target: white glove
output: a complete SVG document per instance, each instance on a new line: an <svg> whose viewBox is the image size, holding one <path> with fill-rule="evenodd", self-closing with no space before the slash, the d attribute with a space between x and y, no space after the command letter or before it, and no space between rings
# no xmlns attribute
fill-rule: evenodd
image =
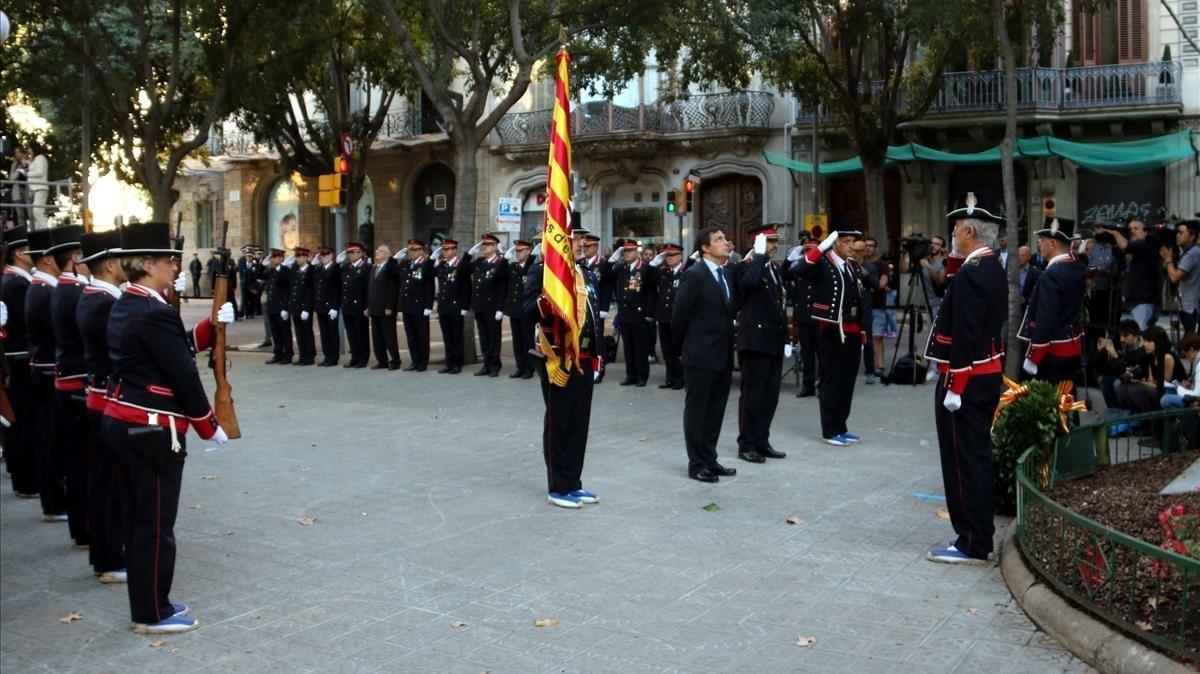
<svg viewBox="0 0 1200 674"><path fill-rule="evenodd" d="M280 316L282 320L288 320L289 316L289 312L285 310L280 312Z"/></svg>
<svg viewBox="0 0 1200 674"><path fill-rule="evenodd" d="M294 266L295 257L294 255L290 255L285 258L282 264L284 266Z"/></svg>
<svg viewBox="0 0 1200 674"><path fill-rule="evenodd" d="M822 252L826 252L831 248L838 238L838 235L837 231L833 231L819 244L819 248Z"/></svg>
<svg viewBox="0 0 1200 674"><path fill-rule="evenodd" d="M962 400L960 395L951 391L947 391L944 400L943 405L949 412L954 412L960 409L962 404Z"/></svg>
<svg viewBox="0 0 1200 674"><path fill-rule="evenodd" d="M307 311L302 311L300 317L302 321L307 321L310 317L310 313Z"/></svg>
<svg viewBox="0 0 1200 674"><path fill-rule="evenodd" d="M1024 359L1023 367L1024 371L1031 375L1036 375L1038 371L1038 365L1028 358Z"/></svg>
<svg viewBox="0 0 1200 674"><path fill-rule="evenodd" d="M651 323L653 323L655 319L652 317L645 317L646 322Z"/></svg>
<svg viewBox="0 0 1200 674"><path fill-rule="evenodd" d="M497 321L501 321L503 317L503 311L496 311L494 315L494 319Z"/></svg>
<svg viewBox="0 0 1200 674"><path fill-rule="evenodd" d="M509 249L507 249L501 244L497 244L496 252L502 256L506 256Z"/></svg>
<svg viewBox="0 0 1200 674"><path fill-rule="evenodd" d="M428 317L432 315L432 309L425 309L423 312L423 316Z"/></svg>
<svg viewBox="0 0 1200 674"><path fill-rule="evenodd" d="M187 271L181 271L174 282L174 289L176 293L182 294L186 291L188 276Z"/></svg>
<svg viewBox="0 0 1200 674"><path fill-rule="evenodd" d="M211 439L214 442L218 445L222 445L227 443L229 439L226 433L222 428L218 426L214 434Z"/></svg>
<svg viewBox="0 0 1200 674"><path fill-rule="evenodd" d="M468 313L468 310L464 309L462 310L460 310L460 314L462 317L466 317Z"/></svg>
<svg viewBox="0 0 1200 674"><path fill-rule="evenodd" d="M536 257L540 257L542 253L541 243L539 241L534 247L531 253L531 255Z"/></svg>
<svg viewBox="0 0 1200 674"><path fill-rule="evenodd" d="M601 372L597 371L596 370L593 374L593 379L594 383L599 381L601 376Z"/></svg>
<svg viewBox="0 0 1200 674"><path fill-rule="evenodd" d="M753 252L757 255L765 255L767 248L767 235L759 233L755 238L753 248Z"/></svg>
<svg viewBox="0 0 1200 674"><path fill-rule="evenodd" d="M340 265L340 264L344 263L347 257L347 250L343 250L339 252L335 259L335 262Z"/></svg>
<svg viewBox="0 0 1200 674"><path fill-rule="evenodd" d="M6 326L8 318L8 312L6 304L0 300L0 326Z"/></svg>
<svg viewBox="0 0 1200 674"><path fill-rule="evenodd" d="M785 358L791 358L793 354L793 346L789 343L785 343L783 352Z"/></svg>
<svg viewBox="0 0 1200 674"><path fill-rule="evenodd" d="M468 251L468 255L473 257L478 254L483 244L480 242L471 247Z"/></svg>
<svg viewBox="0 0 1200 674"><path fill-rule="evenodd" d="M609 264L616 264L620 260L623 253L623 248L618 248L608 259Z"/></svg>
<svg viewBox="0 0 1200 674"><path fill-rule="evenodd" d="M219 323L233 323L235 320L235 311L232 302L225 302L220 307L217 314L217 319Z"/></svg>
<svg viewBox="0 0 1200 674"><path fill-rule="evenodd" d="M507 250L504 254L504 259L510 262L515 261L516 257L515 252L515 247L514 247Z"/></svg>
<svg viewBox="0 0 1200 674"><path fill-rule="evenodd" d="M433 248L430 254L430 258L436 261L440 258L440 253L443 247L438 246Z"/></svg>
<svg viewBox="0 0 1200 674"><path fill-rule="evenodd" d="M649 264L652 267L657 267L661 266L666 256L666 252L661 252L654 257Z"/></svg>
<svg viewBox="0 0 1200 674"><path fill-rule="evenodd" d="M338 316L338 310L334 309L330 309L328 313L329 319L332 320L336 320Z"/></svg>
<svg viewBox="0 0 1200 674"><path fill-rule="evenodd" d="M603 320L607 319L609 315L607 311L600 311L599 314L600 319Z"/></svg>
<svg viewBox="0 0 1200 674"><path fill-rule="evenodd" d="M398 261L403 260L407 254L408 250L407 248L403 248L393 255L392 258Z"/></svg>
<svg viewBox="0 0 1200 674"><path fill-rule="evenodd" d="M787 261L792 262L798 261L802 257L802 253L803 245L797 245L790 250L787 256Z"/></svg>
<svg viewBox="0 0 1200 674"><path fill-rule="evenodd" d="M694 261L695 261L699 260L701 256L701 252L698 250L694 252L688 257Z"/></svg>

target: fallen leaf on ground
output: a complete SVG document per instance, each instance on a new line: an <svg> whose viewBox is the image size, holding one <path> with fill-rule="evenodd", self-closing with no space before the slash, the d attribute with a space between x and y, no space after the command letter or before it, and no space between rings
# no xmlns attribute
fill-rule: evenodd
<svg viewBox="0 0 1200 674"><path fill-rule="evenodd" d="M548 618L544 618L542 619L534 619L534 626L539 628L546 627L553 627L559 624L556 619Z"/></svg>
<svg viewBox="0 0 1200 674"><path fill-rule="evenodd" d="M947 510L940 509L936 511L936 517L943 519L950 519L950 516Z"/></svg>
<svg viewBox="0 0 1200 674"><path fill-rule="evenodd" d="M287 407L287 406L282 404L277 406L279 409L283 409Z"/></svg>
<svg viewBox="0 0 1200 674"><path fill-rule="evenodd" d="M303 517L298 520L299 524L303 526L311 526L315 523L316 519L315 517Z"/></svg>
<svg viewBox="0 0 1200 674"><path fill-rule="evenodd" d="M968 608L968 612L973 615L977 615L977 614L981 613L982 610L978 608Z"/></svg>
<svg viewBox="0 0 1200 674"><path fill-rule="evenodd" d="M59 622L65 624L69 624L75 621L82 620L84 615L78 611L73 611L65 616L59 618Z"/></svg>
<svg viewBox="0 0 1200 674"><path fill-rule="evenodd" d="M1146 621L1136 621L1134 624L1136 628L1146 631L1152 631L1153 625Z"/></svg>
<svg viewBox="0 0 1200 674"><path fill-rule="evenodd" d="M803 647L807 647L813 644L816 640L815 636L810 635L808 636L799 636L795 644L796 646Z"/></svg>
<svg viewBox="0 0 1200 674"><path fill-rule="evenodd" d="M202 478L204 480L218 480L220 476L216 475L203 475Z"/></svg>
<svg viewBox="0 0 1200 674"><path fill-rule="evenodd" d="M203 503L198 503L190 506L190 509L194 509L197 510L202 509L205 507Z"/></svg>
<svg viewBox="0 0 1200 674"><path fill-rule="evenodd" d="M258 620L262 618L262 614L252 614L250 617L251 619Z"/></svg>
<svg viewBox="0 0 1200 674"><path fill-rule="evenodd" d="M514 434L510 432L511 433L507 433L502 437L507 438L512 437Z"/></svg>
<svg viewBox="0 0 1200 674"><path fill-rule="evenodd" d="M453 628L459 628L467 626L467 622L462 620L458 620L453 622L450 626Z"/></svg>
<svg viewBox="0 0 1200 674"><path fill-rule="evenodd" d="M717 503L713 502L703 506L704 507L701 509L711 512L719 510L720 506Z"/></svg>
<svg viewBox="0 0 1200 674"><path fill-rule="evenodd" d="M786 523L790 525L797 525L804 524L805 520L803 518L796 516L791 517L787 518Z"/></svg>
<svg viewBox="0 0 1200 674"><path fill-rule="evenodd" d="M166 638L160 638L153 641L147 645L151 648L158 649L167 643Z"/></svg>
<svg viewBox="0 0 1200 674"><path fill-rule="evenodd" d="M647 437L642 437L637 441L641 442L645 442L647 441Z"/></svg>
<svg viewBox="0 0 1200 674"><path fill-rule="evenodd" d="M223 533L225 534L223 535L228 536L233 535L235 532L232 530L230 530Z"/></svg>

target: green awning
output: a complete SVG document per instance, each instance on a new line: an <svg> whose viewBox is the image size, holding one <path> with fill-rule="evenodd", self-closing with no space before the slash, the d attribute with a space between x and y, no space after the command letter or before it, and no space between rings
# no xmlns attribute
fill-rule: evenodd
<svg viewBox="0 0 1200 674"><path fill-rule="evenodd" d="M1157 169L1183 159L1197 156L1200 152L1194 143L1194 131L1181 131L1176 133L1142 140L1101 143L1080 143L1047 136L1018 139L1014 156L1018 158L1041 158L1055 156L1072 162L1083 168L1098 173L1113 175L1132 175ZM984 151L969 153L950 153L914 143L888 147L885 167L919 161L971 165L1000 163L1000 151L998 146ZM863 169L858 156L848 159L821 163L818 168L820 174L827 177L857 173ZM812 163L793 160L776 153L763 151L764 159L771 164L785 167L800 173L812 174Z"/></svg>

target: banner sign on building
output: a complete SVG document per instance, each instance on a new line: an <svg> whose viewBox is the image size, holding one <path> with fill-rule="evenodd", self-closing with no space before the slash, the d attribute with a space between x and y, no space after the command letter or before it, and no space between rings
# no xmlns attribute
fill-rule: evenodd
<svg viewBox="0 0 1200 674"><path fill-rule="evenodd" d="M498 204L496 222L497 230L503 232L514 232L519 233L521 226L521 212L522 208L521 199L508 197L499 197Z"/></svg>

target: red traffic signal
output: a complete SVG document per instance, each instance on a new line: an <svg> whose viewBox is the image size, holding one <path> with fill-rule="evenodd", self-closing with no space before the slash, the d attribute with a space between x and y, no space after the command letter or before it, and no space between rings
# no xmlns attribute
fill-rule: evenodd
<svg viewBox="0 0 1200 674"><path fill-rule="evenodd" d="M336 170L338 173L347 174L350 172L350 161L348 157L342 156L335 161Z"/></svg>
<svg viewBox="0 0 1200 674"><path fill-rule="evenodd" d="M684 206L683 210L686 212L691 212L693 211L696 182L690 179L685 179L683 184L684 200Z"/></svg>

